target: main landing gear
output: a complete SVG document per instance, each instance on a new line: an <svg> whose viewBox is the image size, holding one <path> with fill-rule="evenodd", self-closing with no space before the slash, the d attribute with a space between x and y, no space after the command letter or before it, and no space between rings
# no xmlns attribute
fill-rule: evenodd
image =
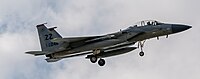
<svg viewBox="0 0 200 79"><path fill-rule="evenodd" d="M140 56L144 56L143 47L146 40L142 41L139 41L138 44L138 48L140 48L141 52L139 54Z"/></svg>
<svg viewBox="0 0 200 79"><path fill-rule="evenodd" d="M92 63L96 63L97 61L98 59L98 64L100 66L104 66L105 64L105 60L101 58L100 57L99 61L98 58L96 55L100 53L100 50L94 50L93 53L93 55L89 55L85 58L91 59L90 60Z"/></svg>
<svg viewBox="0 0 200 79"><path fill-rule="evenodd" d="M104 66L105 64L105 60L101 58L100 57L99 61L98 58L96 55L89 55L85 58L89 58L92 63L96 63L97 62L98 59L98 62L99 67L100 66Z"/></svg>
<svg viewBox="0 0 200 79"><path fill-rule="evenodd" d="M97 61L97 56L93 55L91 55L90 60L92 63L96 63Z"/></svg>
<svg viewBox="0 0 200 79"><path fill-rule="evenodd" d="M100 66L104 66L105 64L105 60L104 59L100 59L98 62L98 63Z"/></svg>

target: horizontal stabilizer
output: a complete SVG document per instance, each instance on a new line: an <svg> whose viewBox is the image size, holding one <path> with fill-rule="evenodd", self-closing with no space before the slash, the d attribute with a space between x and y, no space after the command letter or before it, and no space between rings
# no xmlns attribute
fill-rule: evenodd
<svg viewBox="0 0 200 79"><path fill-rule="evenodd" d="M76 54L64 56L61 58L68 58L73 57L86 55L94 52L85 52L83 53Z"/></svg>
<svg viewBox="0 0 200 79"><path fill-rule="evenodd" d="M36 56L48 54L50 52L38 51L29 51L24 53L29 54L31 54Z"/></svg>
<svg viewBox="0 0 200 79"><path fill-rule="evenodd" d="M83 53L75 54L71 55L67 55L62 57L56 58L50 58L44 59L48 62L55 62L60 60L64 58L68 58L73 57L85 55L93 52L85 52Z"/></svg>

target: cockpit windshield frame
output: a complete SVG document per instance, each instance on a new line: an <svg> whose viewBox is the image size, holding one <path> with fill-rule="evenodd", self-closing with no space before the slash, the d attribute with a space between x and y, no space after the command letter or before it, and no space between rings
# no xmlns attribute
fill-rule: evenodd
<svg viewBox="0 0 200 79"><path fill-rule="evenodd" d="M137 27L149 25L153 25L153 26L162 24L164 24L155 20L143 20L145 21L136 22L134 26L132 27Z"/></svg>

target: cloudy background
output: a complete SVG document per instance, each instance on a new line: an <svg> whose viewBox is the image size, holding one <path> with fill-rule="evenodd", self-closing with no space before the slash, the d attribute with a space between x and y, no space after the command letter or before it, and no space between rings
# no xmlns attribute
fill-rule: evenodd
<svg viewBox="0 0 200 79"><path fill-rule="evenodd" d="M0 79L199 79L200 77L200 40L200 21L200 9L200 1L196 0L16 0L0 0ZM106 58L106 64L104 67L100 67L96 64L91 64L91 62L83 58L85 56L65 59L55 63L48 63L43 59L46 57L35 57L30 55L24 54L25 51L32 50L40 50L40 46L35 25L47 22L47 26L58 26L57 30L63 37L77 36L96 35L109 33L117 31L120 29L124 29L130 25L142 20L146 20L147 19L153 19L169 23L182 23L192 25L193 28L178 34L170 35L168 39L163 37L159 39L161 40L151 39L146 42L144 49L145 53L145 57L139 57L138 54L139 50L135 50L127 54L110 58Z"/></svg>

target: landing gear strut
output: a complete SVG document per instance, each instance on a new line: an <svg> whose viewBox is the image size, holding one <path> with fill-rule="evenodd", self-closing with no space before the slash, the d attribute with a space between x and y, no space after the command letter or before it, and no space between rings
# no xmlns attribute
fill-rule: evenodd
<svg viewBox="0 0 200 79"><path fill-rule="evenodd" d="M144 56L143 47L146 40L142 41L139 41L138 44L138 48L140 48L141 52L139 54L140 56Z"/></svg>

